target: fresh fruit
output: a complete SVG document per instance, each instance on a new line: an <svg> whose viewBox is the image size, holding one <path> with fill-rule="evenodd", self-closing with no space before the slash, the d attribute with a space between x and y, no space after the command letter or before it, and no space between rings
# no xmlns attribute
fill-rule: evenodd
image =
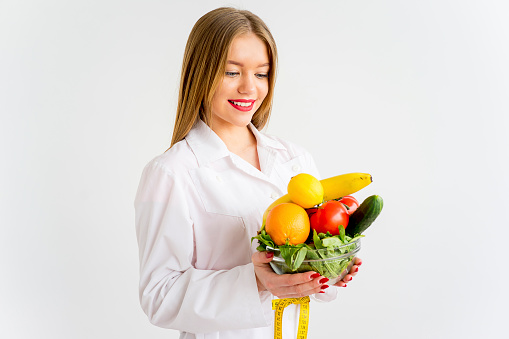
<svg viewBox="0 0 509 339"><path fill-rule="evenodd" d="M263 228L266 223L266 220L269 213L273 208L281 204L286 203L290 203L292 202L288 194L282 196L269 205L269 206L265 211L263 215L262 228Z"/></svg>
<svg viewBox="0 0 509 339"><path fill-rule="evenodd" d="M316 212L311 214L310 219L310 227L318 233L322 233L326 234L328 231L332 235L339 235L339 226L342 226L345 230L349 222L349 216L348 212L346 208L341 202L335 200L331 200L326 202L317 208L316 207Z"/></svg>
<svg viewBox="0 0 509 339"><path fill-rule="evenodd" d="M299 205L304 208L310 208L323 202L324 190L320 181L313 176L309 174L305 173L301 173L291 178L287 188L289 197L290 197L291 201Z"/></svg>
<svg viewBox="0 0 509 339"><path fill-rule="evenodd" d="M372 195L364 200L354 213L350 217L349 226L346 230L346 234L353 237L354 236L362 234L373 222L377 218L381 211L383 207L383 200L380 196L376 195Z"/></svg>
<svg viewBox="0 0 509 339"><path fill-rule="evenodd" d="M362 173L350 173L340 175L326 179L320 180L321 183L324 190L324 194L323 201L327 201L340 198L354 193L367 186L372 182L372 178L370 174ZM289 195L286 194L273 202L265 211L262 220L262 229L264 227L268 213L276 206L282 203L292 202Z"/></svg>
<svg viewBox="0 0 509 339"><path fill-rule="evenodd" d="M350 215L359 207L359 203L355 197L349 195L344 197L343 197L338 200L339 201L345 205L347 208L349 216Z"/></svg>
<svg viewBox="0 0 509 339"><path fill-rule="evenodd" d="M293 203L282 203L273 208L268 214L265 226L265 231L272 239L275 244L279 246L287 244L292 245L297 245L305 242L310 232L310 223L309 218L303 207Z"/></svg>
<svg viewBox="0 0 509 339"><path fill-rule="evenodd" d="M366 173L351 173L347 174L344 174L333 177L327 179L321 180L322 185L324 189L324 196L323 200L326 201L340 198L354 193L369 185L372 181L371 175Z"/></svg>

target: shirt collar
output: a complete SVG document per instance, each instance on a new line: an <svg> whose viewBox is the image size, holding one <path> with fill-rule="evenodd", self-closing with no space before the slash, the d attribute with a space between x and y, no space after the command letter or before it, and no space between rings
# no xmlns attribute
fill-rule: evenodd
<svg viewBox="0 0 509 339"><path fill-rule="evenodd" d="M285 147L278 141L262 133L251 123L248 126L254 135L257 140L258 146L259 147L266 147L275 149L286 150L286 147Z"/></svg>
<svg viewBox="0 0 509 339"><path fill-rule="evenodd" d="M217 160L224 157L229 156L230 153L226 146L216 133L209 128L201 119L199 119L185 138L188 144L195 155L200 166L202 166L206 164Z"/></svg>
<svg viewBox="0 0 509 339"><path fill-rule="evenodd" d="M230 156L230 152L225 144L213 130L200 119L199 119L185 138L188 144L195 155L200 166L210 163L225 157ZM251 122L248 126L256 138L258 147L280 149L286 149L280 142L265 135L256 129L256 128Z"/></svg>

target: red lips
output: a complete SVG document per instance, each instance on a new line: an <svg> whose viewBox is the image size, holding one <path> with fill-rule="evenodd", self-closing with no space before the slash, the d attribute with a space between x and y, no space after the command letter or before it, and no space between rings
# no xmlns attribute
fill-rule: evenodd
<svg viewBox="0 0 509 339"><path fill-rule="evenodd" d="M245 112L250 111L253 107L256 100L248 99L236 99L234 100L228 100L228 102L236 109ZM248 104L250 104L246 106L243 106L235 104L235 103Z"/></svg>

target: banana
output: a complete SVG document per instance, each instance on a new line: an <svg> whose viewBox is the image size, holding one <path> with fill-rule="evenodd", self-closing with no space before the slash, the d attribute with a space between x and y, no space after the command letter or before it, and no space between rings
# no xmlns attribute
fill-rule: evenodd
<svg viewBox="0 0 509 339"><path fill-rule="evenodd" d="M364 173L349 173L336 176L326 179L320 181L324 189L324 201L327 201L340 198L341 197L352 194L358 191L367 186L372 182L372 178L370 174Z"/></svg>
<svg viewBox="0 0 509 339"><path fill-rule="evenodd" d="M324 190L324 202L352 194L369 185L372 181L371 175L366 173L348 173L321 180L320 181ZM292 202L288 194L286 194L273 202L265 211L263 215L262 229L264 229L265 224L268 213L276 206L282 203Z"/></svg>

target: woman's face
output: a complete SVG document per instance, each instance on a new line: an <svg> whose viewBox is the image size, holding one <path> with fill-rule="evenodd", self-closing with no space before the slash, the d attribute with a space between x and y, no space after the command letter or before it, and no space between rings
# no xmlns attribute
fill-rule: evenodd
<svg viewBox="0 0 509 339"><path fill-rule="evenodd" d="M248 33L239 36L234 39L228 54L226 67L222 82L216 91L213 97L211 107L211 116L213 128L219 128L246 127L250 122L253 115L260 106L268 92L270 63L267 49L265 43L252 33Z"/></svg>

